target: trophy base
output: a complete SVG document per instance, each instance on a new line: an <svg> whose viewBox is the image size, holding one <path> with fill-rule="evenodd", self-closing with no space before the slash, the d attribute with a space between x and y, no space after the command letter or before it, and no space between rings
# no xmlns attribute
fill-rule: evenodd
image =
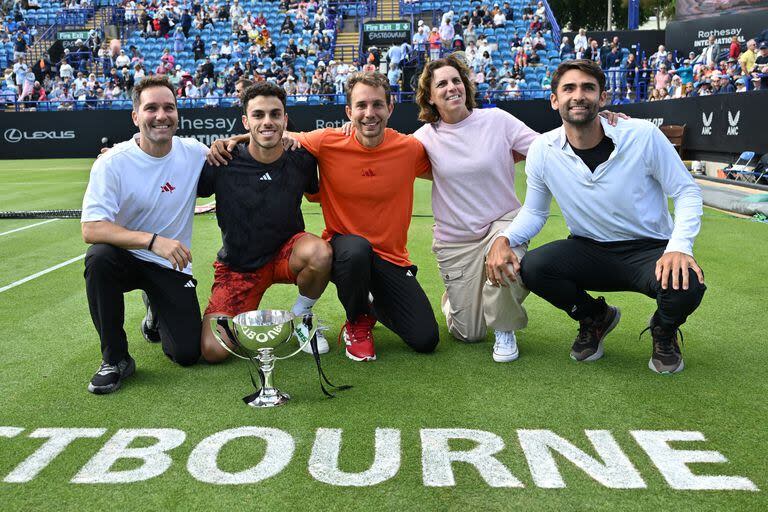
<svg viewBox="0 0 768 512"><path fill-rule="evenodd" d="M275 388L262 389L262 392L257 396L244 402L251 407L258 408L277 407L286 404L290 399L290 395Z"/></svg>

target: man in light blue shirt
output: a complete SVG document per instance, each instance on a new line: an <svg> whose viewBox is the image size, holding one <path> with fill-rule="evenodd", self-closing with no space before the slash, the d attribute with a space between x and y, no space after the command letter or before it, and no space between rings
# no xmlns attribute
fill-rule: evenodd
<svg viewBox="0 0 768 512"><path fill-rule="evenodd" d="M488 277L492 284L505 286L508 280L521 279L530 290L565 312L581 325L570 356L576 361L594 361L603 356L603 339L619 323L620 311L600 297L595 300L587 291L635 291L655 299L658 306L649 324L654 345L648 368L658 373L680 372L684 366L677 338L677 329L700 304L705 290L703 274L693 256L693 244L700 227L702 208L701 192L671 144L656 126L643 120L621 120L614 128L596 115L607 99L604 74L597 64L587 59L562 63L552 77L551 107L559 111L564 125L538 137L530 147L526 162L527 188L525 204L513 222L494 243L486 260ZM531 240L545 226L552 197L557 200L571 234L568 239L551 242L531 251L519 262L510 248ZM668 196L674 200L675 216L674 222L667 207Z"/></svg>

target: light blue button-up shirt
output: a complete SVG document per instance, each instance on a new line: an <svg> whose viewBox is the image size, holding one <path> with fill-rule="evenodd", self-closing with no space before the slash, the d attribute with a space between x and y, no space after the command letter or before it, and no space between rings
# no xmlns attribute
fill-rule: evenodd
<svg viewBox="0 0 768 512"><path fill-rule="evenodd" d="M702 212L702 198L700 189L681 161L677 152L660 130L650 122L634 119L620 120L614 128L601 118L600 122L606 135L613 141L615 147L610 157L592 172L570 147L563 126L539 136L530 147L526 160L527 192L521 212L504 232L513 247L532 239L543 227L548 217L552 196L557 200L571 234L602 242L621 241L649 238L669 240L665 252L678 251L692 256L694 240L699 231ZM668 208L667 197L673 198L675 213L674 223Z"/></svg>

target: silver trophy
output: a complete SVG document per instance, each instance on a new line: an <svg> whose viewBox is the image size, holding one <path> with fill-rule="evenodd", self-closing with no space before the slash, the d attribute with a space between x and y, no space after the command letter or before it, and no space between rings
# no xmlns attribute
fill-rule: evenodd
<svg viewBox="0 0 768 512"><path fill-rule="evenodd" d="M314 335L317 328L311 328L305 337L304 332L296 333L294 327L294 321L302 322L300 318L296 318L291 312L280 310L258 310L241 313L233 318L225 317L218 317L211 320L211 328L218 342L228 351L236 357L250 361L257 370L261 386L260 389L251 371L252 380L257 389L256 393L243 398L246 404L253 407L275 407L285 404L291 397L273 386L273 373L275 361L289 358L297 354ZM219 326L231 339L231 345L223 340L219 331ZM294 345L288 344L292 334L296 334L300 344Z"/></svg>

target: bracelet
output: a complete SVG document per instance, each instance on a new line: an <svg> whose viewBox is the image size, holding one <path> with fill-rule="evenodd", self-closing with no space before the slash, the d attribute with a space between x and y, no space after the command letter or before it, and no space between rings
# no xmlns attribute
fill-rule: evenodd
<svg viewBox="0 0 768 512"><path fill-rule="evenodd" d="M151 251L154 243L158 235L157 233L154 233L149 244L148 245L147 250L150 251Z"/></svg>

